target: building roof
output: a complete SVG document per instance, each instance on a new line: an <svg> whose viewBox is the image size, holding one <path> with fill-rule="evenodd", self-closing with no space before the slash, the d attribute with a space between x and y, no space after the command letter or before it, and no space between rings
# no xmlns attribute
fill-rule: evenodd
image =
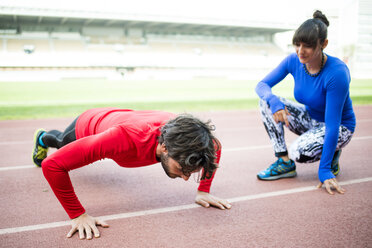
<svg viewBox="0 0 372 248"><path fill-rule="evenodd" d="M89 10L55 9L42 8L22 7L0 6L0 29L16 29L39 26L41 27L58 26L67 26L73 29L80 29L84 27L92 27L97 26L102 27L123 28L127 29L134 28L145 30L151 30L152 32L173 33L194 34L232 36L249 36L257 34L271 35L275 33L292 30L296 27L293 24L269 21L228 19L210 18L197 18L181 16L151 15L148 14L144 15L114 12L105 12Z"/></svg>

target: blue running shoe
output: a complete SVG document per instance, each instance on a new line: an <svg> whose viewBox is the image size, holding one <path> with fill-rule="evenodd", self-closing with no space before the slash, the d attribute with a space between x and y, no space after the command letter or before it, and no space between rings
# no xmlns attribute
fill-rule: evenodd
<svg viewBox="0 0 372 248"><path fill-rule="evenodd" d="M340 150L337 150L334 155L331 165L331 169L332 173L336 176L339 174L340 170L339 162L339 158L341 154L341 150L342 152L341 148Z"/></svg>
<svg viewBox="0 0 372 248"><path fill-rule="evenodd" d="M257 178L261 180L274 180L282 178L287 178L294 177L297 175L296 171L296 167L294 161L290 160L286 162L282 159L280 158L275 162L268 168L262 171L257 174Z"/></svg>

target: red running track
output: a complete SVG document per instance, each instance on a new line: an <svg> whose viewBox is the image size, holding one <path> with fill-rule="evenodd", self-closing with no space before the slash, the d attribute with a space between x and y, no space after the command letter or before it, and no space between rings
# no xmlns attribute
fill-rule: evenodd
<svg viewBox="0 0 372 248"><path fill-rule="evenodd" d="M329 195L323 190L315 189L318 163L308 164L297 164L298 177L270 182L256 180L256 173L274 161L273 152L257 111L243 111L196 113L200 118L212 120L217 127L216 134L224 146L220 167L212 186L211 194L232 200L232 210L205 209L193 204L197 184L191 178L187 183L181 179L170 180L159 165L133 169L121 168L110 160L101 161L70 173L77 194L90 215L106 218L111 227L107 229L100 228L102 238L90 240L80 240L76 234L70 239L64 238L69 230L68 217L60 205L43 176L40 168L33 167L31 161L33 131L41 126L47 129L64 129L73 119L66 119L14 121L0 121L0 208L1 212L0 247L372 247L372 171L369 167L372 159L372 106L356 106L357 128L351 143L343 150L341 161L341 172L338 179L347 191L344 195ZM294 141L295 136L287 133L288 142Z"/></svg>

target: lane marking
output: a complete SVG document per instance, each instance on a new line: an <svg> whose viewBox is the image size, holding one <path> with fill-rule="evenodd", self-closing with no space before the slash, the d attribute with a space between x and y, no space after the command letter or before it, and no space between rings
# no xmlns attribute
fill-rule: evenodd
<svg viewBox="0 0 372 248"><path fill-rule="evenodd" d="M261 146L253 146L237 148L223 149L223 152L242 151L245 150L254 150L259 149L270 148L273 146L269 145L263 145ZM22 169L27 169L34 168L37 166L33 165L24 165L20 166L14 166L4 167L0 167L0 172L2 171L6 171Z"/></svg>
<svg viewBox="0 0 372 248"><path fill-rule="evenodd" d="M29 141L14 141L4 142L0 142L0 145L14 145L27 144L31 144L34 142L31 140Z"/></svg>
<svg viewBox="0 0 372 248"><path fill-rule="evenodd" d="M12 170L27 169L34 168L37 166L33 165L20 165L22 166L18 166L4 167L0 167L0 171L8 171Z"/></svg>
<svg viewBox="0 0 372 248"><path fill-rule="evenodd" d="M242 151L243 150L254 150L259 149L272 148L272 145L263 145L259 146L251 146L245 147L231 148L223 149L223 152ZM355 140L361 140L372 139L372 136L361 136L357 137L353 137L351 140L351 142ZM288 143L287 145L289 146L290 144Z"/></svg>
<svg viewBox="0 0 372 248"><path fill-rule="evenodd" d="M183 205L140 211L109 215L97 217L98 218L105 221L122 219L136 217L159 214L164 213L180 211L184 210L198 208L202 206L195 204L189 204L187 205ZM308 186L306 187L294 188L292 189L276 191L258 194L244 196L227 199L229 202L233 203L251 200L260 199L279 196L286 195L303 192L314 191L319 189L314 186ZM59 222L56 222L34 225L0 229L0 235L23 232L28 231L32 231L53 228L66 226L70 226L70 221L63 221ZM372 177L365 178L357 179L341 182L338 184L342 185L347 185L360 183L371 182L372 181Z"/></svg>
<svg viewBox="0 0 372 248"><path fill-rule="evenodd" d="M222 147L222 152L231 152L235 151L252 150L263 149L268 148L272 148L272 145L262 145L258 146L253 146L243 147L231 148L223 149Z"/></svg>
<svg viewBox="0 0 372 248"><path fill-rule="evenodd" d="M351 141L356 140L360 140L371 139L372 137L372 136L359 136L361 137L356 137L351 139Z"/></svg>
<svg viewBox="0 0 372 248"><path fill-rule="evenodd" d="M217 133L221 133L231 131L235 131L254 130L261 130L264 128L260 127L239 127L235 128L226 128L216 129L216 130ZM28 141L22 140L24 141L18 141L0 142L0 146L3 145L12 145L27 144L31 144L34 142L31 140L26 140ZM361 119L363 120L358 120L357 123L370 122L372 121L372 119ZM13 129L15 128L10 128ZM20 128L21 130L21 127Z"/></svg>
<svg viewBox="0 0 372 248"><path fill-rule="evenodd" d="M372 121L372 119L360 119L362 120L357 120L356 124L357 123L364 122L368 122Z"/></svg>
<svg viewBox="0 0 372 248"><path fill-rule="evenodd" d="M245 196L228 199L228 201L232 203L234 202L238 202L256 199L266 198L271 197L285 195L302 192L313 191L319 189L315 186L309 186L307 187L296 188L285 190L277 191L252 195ZM368 177L366 178L365 178L350 180L342 182L339 182L339 185L347 185L359 183L363 183L372 181L372 177Z"/></svg>
<svg viewBox="0 0 372 248"><path fill-rule="evenodd" d="M223 149L223 152L230 152L241 151L250 150L265 149L270 148L273 146L271 145L261 145L259 146L253 146L243 147L231 148ZM23 165L19 166L14 166L4 167L0 167L0 172L3 171L17 170L22 169L27 169L34 168L37 166L33 165ZM351 142L354 140L361 140L372 139L372 136L362 136L358 137L353 137L351 141Z"/></svg>

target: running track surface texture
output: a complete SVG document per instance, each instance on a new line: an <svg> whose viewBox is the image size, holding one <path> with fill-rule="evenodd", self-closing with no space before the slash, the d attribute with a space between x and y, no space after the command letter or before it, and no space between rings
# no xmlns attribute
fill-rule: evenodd
<svg viewBox="0 0 372 248"><path fill-rule="evenodd" d="M181 179L169 179L159 164L141 168L130 169L120 167L110 160L104 160L71 172L70 174L76 193L89 214L106 220L111 227L104 229L100 228L101 238L81 241L76 234L70 239L65 237L70 228L67 214L60 205L43 176L41 169L32 166L31 158L32 142L34 130L41 127L48 129L64 129L73 119L0 121L0 208L1 212L0 247L209 247L372 247L372 143L372 106L357 106L355 110L357 117L357 126L353 139L343 151L340 162L341 170L338 180L346 190L345 194L328 195L324 189L316 189L318 163L306 164L297 164L298 177L269 182L257 180L256 173L274 161L272 149L257 110L243 111L194 113L203 119L211 119L216 126L216 134L223 144L222 160L211 189L212 194L230 200L233 206L230 210L208 209L193 204L197 186L193 177L187 183ZM287 140L290 144L297 137L287 131Z"/></svg>

